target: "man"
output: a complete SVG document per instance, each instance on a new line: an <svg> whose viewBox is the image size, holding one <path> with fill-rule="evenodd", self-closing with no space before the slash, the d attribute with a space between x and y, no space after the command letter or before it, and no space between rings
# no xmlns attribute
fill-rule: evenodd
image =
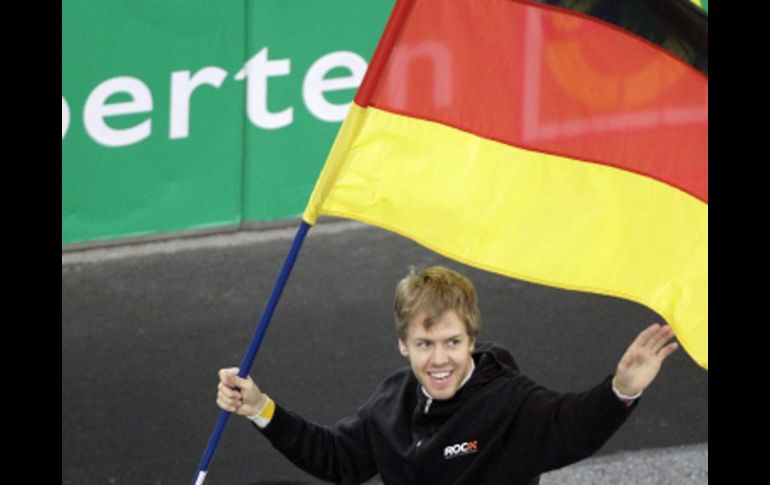
<svg viewBox="0 0 770 485"><path fill-rule="evenodd" d="M217 404L224 410L248 417L284 456L318 479L339 483L363 483L378 473L385 484L525 484L534 482L541 473L571 464L596 452L628 417L642 392L655 378L663 360L677 348L670 328L653 325L641 332L622 357L614 374L590 390L576 394L560 394L545 389L521 374L509 352L496 345L477 342L481 322L475 289L469 279L452 270L436 266L419 273L412 272L397 284L394 307L399 350L410 361L410 368L399 371L383 382L355 415L341 420L333 428L312 424L278 405L258 388L251 378L237 378L237 368L220 369Z"/></svg>

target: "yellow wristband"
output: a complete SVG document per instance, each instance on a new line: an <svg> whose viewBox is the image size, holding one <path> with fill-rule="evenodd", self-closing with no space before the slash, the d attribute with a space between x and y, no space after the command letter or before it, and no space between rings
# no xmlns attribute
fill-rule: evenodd
<svg viewBox="0 0 770 485"><path fill-rule="evenodd" d="M268 401L261 412L259 414L260 417L267 420L271 420L274 414L275 410L275 404L273 400L268 397Z"/></svg>
<svg viewBox="0 0 770 485"><path fill-rule="evenodd" d="M247 416L247 418L255 423L258 427L263 428L267 426L271 420L274 414L275 410L275 402L266 395L266 401L261 410L256 414L252 416Z"/></svg>

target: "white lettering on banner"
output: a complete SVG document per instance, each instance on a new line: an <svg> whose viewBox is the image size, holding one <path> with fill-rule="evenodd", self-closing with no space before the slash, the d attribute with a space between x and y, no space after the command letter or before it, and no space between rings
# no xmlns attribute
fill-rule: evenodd
<svg viewBox="0 0 770 485"><path fill-rule="evenodd" d="M271 76L281 76L290 74L290 59L268 60L268 50L266 46L245 63L244 67L235 76L236 80L247 79L247 113L250 120L256 126L267 129L277 129L291 124L293 120L293 108L289 107L279 112L271 113L268 108L268 86L267 79Z"/></svg>
<svg viewBox="0 0 770 485"><path fill-rule="evenodd" d="M318 118L324 121L335 122L344 120L351 103L337 104L329 103L324 96L323 92L355 88L359 86L363 79L367 66L366 62L360 55L347 51L341 51L328 54L320 58L309 68L303 83L303 99L309 111ZM332 70L339 67L347 68L352 74L351 76L325 79L326 75Z"/></svg>
<svg viewBox="0 0 770 485"><path fill-rule="evenodd" d="M106 123L105 118L142 113L150 113L153 109L153 99L150 89L142 80L129 76L122 76L104 80L89 94L85 103L82 117L86 131L93 140L102 145L110 147L121 147L137 143L151 136L152 120L149 116L134 126L127 128L113 128ZM309 113L319 120L327 122L339 122L344 120L351 103L332 103L325 98L326 92L357 88L363 80L367 67L366 60L352 51L335 51L320 57L308 68L302 83L302 97ZM268 105L269 93L267 84L270 77L288 76L291 72L291 59L269 59L268 47L264 47L248 60L234 76L237 81L246 80L246 109L248 118L253 125L261 129L272 130L283 128L292 124L294 120L294 106L289 106L277 111L270 111ZM191 74L190 70L173 71L170 76L170 89L169 140L189 138L191 99L194 93L200 86L207 85L220 89L228 76L227 70L217 66L207 66ZM62 94L62 141L66 136L73 118L70 105ZM130 101L108 103L109 97L122 92L130 96ZM346 69L351 75L326 78L329 73L338 68Z"/></svg>
<svg viewBox="0 0 770 485"><path fill-rule="evenodd" d="M113 129L105 123L104 118L111 116L115 116L148 112L152 110L152 98L149 89L141 80L132 77L124 76L104 81L92 91L85 104L83 117L86 130L95 141L103 145L113 147L125 146L136 143L148 137L151 131L151 120L147 119L134 127L123 129ZM132 101L126 102L106 104L107 99L115 93L127 93L132 97Z"/></svg>
<svg viewBox="0 0 770 485"><path fill-rule="evenodd" d="M69 127L70 121L70 112L69 107L64 97L62 95L62 140L63 140L67 131Z"/></svg>
<svg viewBox="0 0 770 485"><path fill-rule="evenodd" d="M189 128L190 98L193 92L200 86L204 84L210 85L219 88L222 84L227 76L227 71L218 67L207 67L198 71L190 78L190 70L173 72L171 76L171 105L169 135L170 139L185 138L189 136Z"/></svg>

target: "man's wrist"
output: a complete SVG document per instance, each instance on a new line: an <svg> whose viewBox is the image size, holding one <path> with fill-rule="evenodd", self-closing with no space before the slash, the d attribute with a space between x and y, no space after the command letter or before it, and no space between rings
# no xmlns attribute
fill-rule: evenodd
<svg viewBox="0 0 770 485"><path fill-rule="evenodd" d="M619 390L617 386L614 377L612 380L612 389L615 395L622 401L627 404L629 404L633 402L641 396L643 391L641 390L635 393L631 394L627 394Z"/></svg>
<svg viewBox="0 0 770 485"><path fill-rule="evenodd" d="M271 420L275 411L275 404L273 400L263 393L263 402L259 408L258 412L253 415L246 417L250 420L255 423L258 427L263 428L267 426Z"/></svg>

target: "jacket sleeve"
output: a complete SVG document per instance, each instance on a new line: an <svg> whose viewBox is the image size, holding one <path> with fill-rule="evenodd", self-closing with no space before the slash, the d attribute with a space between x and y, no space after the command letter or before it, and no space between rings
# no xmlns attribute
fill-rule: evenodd
<svg viewBox="0 0 770 485"><path fill-rule="evenodd" d="M515 419L508 451L520 459L519 463L535 475L574 463L591 455L600 449L625 421L637 404L637 400L629 406L619 400L611 388L612 376L608 376L596 387L581 393L562 394L550 391L521 376L522 380L515 393L523 397Z"/></svg>
<svg viewBox="0 0 770 485"><path fill-rule="evenodd" d="M274 414L269 424L261 430L275 448L301 469L321 480L343 484L355 484L364 482L375 475L377 471L368 436L366 420L367 408L363 407L354 415L341 420L332 427L311 423L294 413L277 405Z"/></svg>

